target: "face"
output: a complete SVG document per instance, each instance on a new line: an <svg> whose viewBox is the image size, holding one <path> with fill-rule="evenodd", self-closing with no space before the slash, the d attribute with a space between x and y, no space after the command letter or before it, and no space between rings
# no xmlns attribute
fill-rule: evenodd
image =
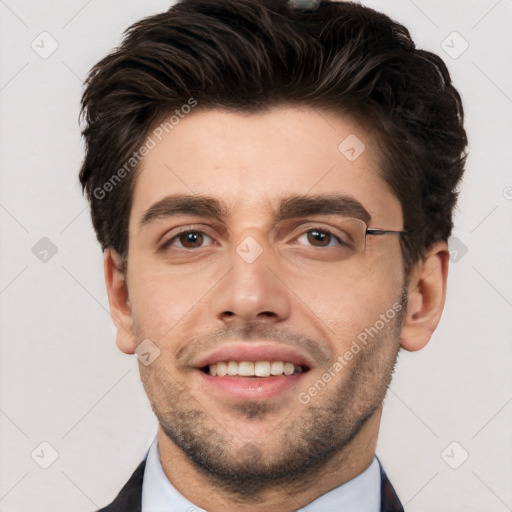
<svg viewBox="0 0 512 512"><path fill-rule="evenodd" d="M264 487L316 470L344 450L363 426L380 408L398 352L404 286L403 265L398 236L367 236L365 251L354 248L352 237L361 232L361 220L367 216L368 227L395 230L404 228L400 204L380 175L378 157L364 131L351 119L306 108L281 107L257 114L246 115L217 110L192 112L160 140L144 159L135 185L131 213L126 277L130 323L134 347L144 340L152 362L139 365L144 387L165 434L202 470L221 485L255 493ZM349 135L356 135L366 148L355 160L350 149L340 152L338 147Z"/></svg>

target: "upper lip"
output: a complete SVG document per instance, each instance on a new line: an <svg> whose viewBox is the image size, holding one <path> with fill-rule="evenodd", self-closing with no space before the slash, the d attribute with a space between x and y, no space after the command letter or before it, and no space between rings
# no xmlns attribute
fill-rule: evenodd
<svg viewBox="0 0 512 512"><path fill-rule="evenodd" d="M215 364L219 362L238 361L250 361L254 362L261 361L279 361L290 362L298 366L312 367L312 362L310 358L291 347L272 343L262 343L252 342L249 344L243 344L239 343L235 344L224 345L213 350L198 358L197 363L194 365L199 368Z"/></svg>

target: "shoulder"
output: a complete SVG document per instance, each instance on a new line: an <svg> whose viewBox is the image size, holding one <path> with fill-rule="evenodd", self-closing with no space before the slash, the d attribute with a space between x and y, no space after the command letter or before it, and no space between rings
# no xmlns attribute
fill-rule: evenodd
<svg viewBox="0 0 512 512"><path fill-rule="evenodd" d="M146 458L139 465L128 481L121 490L113 502L107 506L99 510L98 512L122 512L129 510L132 512L141 512L142 482L143 484L144 471L146 463Z"/></svg>

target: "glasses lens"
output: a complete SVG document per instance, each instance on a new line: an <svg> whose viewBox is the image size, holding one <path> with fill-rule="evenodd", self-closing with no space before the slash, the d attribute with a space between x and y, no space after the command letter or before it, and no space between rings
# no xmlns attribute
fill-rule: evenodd
<svg viewBox="0 0 512 512"><path fill-rule="evenodd" d="M347 218L340 221L339 226L342 233L342 237L341 241L354 253L363 253L365 250L366 232L367 226L363 220L352 218Z"/></svg>

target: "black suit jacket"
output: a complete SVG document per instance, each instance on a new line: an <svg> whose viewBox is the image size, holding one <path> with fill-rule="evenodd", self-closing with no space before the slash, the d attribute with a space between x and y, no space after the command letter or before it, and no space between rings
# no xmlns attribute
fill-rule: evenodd
<svg viewBox="0 0 512 512"><path fill-rule="evenodd" d="M129 480L112 503L106 507L101 509L99 512L141 512L141 503L143 478L146 459L144 459L134 472ZM381 479L381 512L404 512L404 509L396 493L380 463L379 462Z"/></svg>

